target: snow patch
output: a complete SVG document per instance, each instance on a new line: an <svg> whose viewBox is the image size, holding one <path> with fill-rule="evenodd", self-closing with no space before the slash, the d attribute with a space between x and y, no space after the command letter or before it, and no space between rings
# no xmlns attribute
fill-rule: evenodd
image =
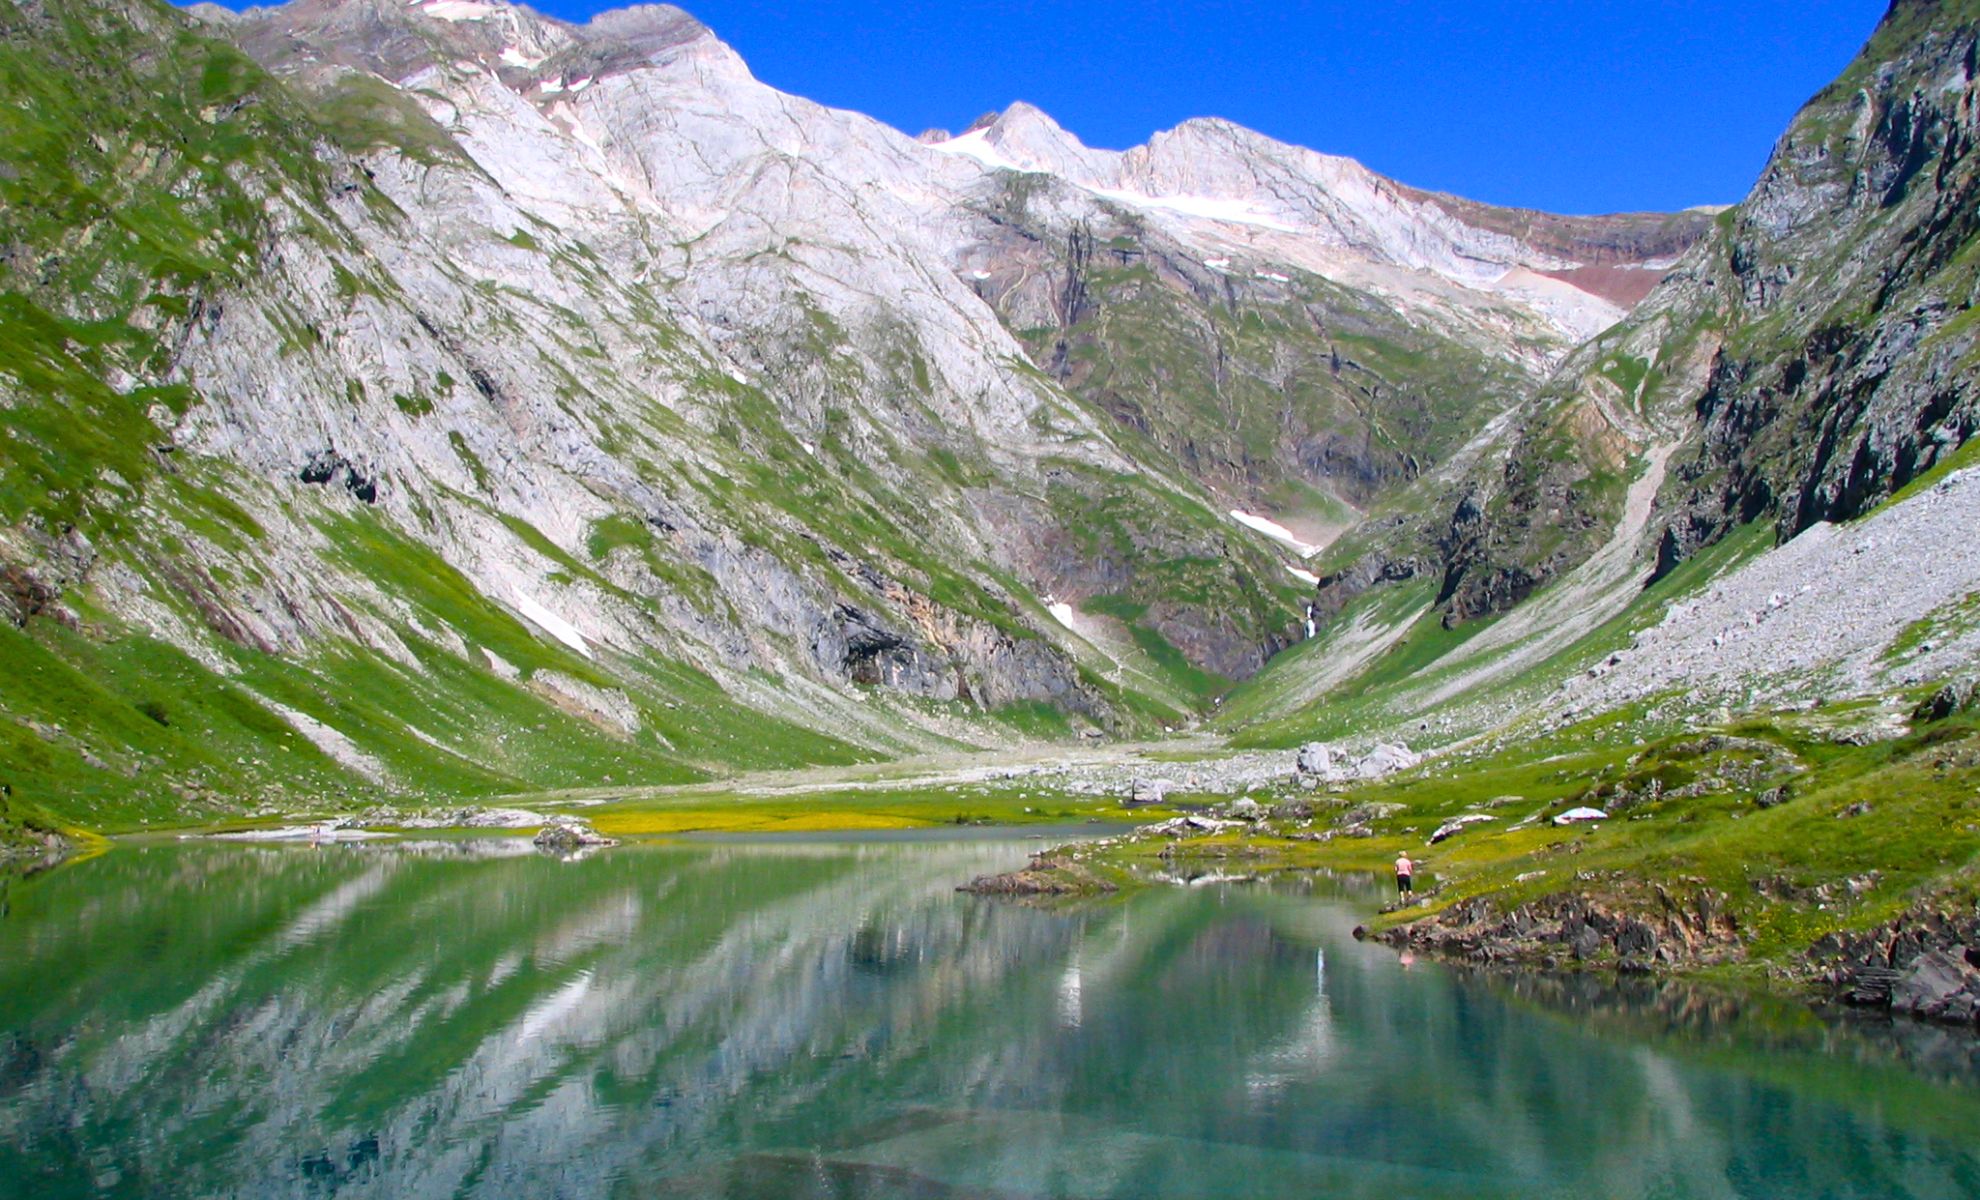
<svg viewBox="0 0 1980 1200"><path fill-rule="evenodd" d="M1290 277L1280 273L1269 271L1255 271L1254 278L1281 283L1291 283Z"/></svg>
<svg viewBox="0 0 1980 1200"><path fill-rule="evenodd" d="M587 658L594 657L585 639L575 626L547 608L526 593L518 589L514 594L514 603L521 613L540 628Z"/></svg>
<svg viewBox="0 0 1980 1200"><path fill-rule="evenodd" d="M1303 542L1283 526L1269 519L1239 510L1230 510L1229 515L1237 522L1287 546L1302 558L1309 558L1323 548Z"/></svg>
<svg viewBox="0 0 1980 1200"><path fill-rule="evenodd" d="M929 147L933 152L969 158L989 168L1023 172L1027 169L1004 155L987 141L986 130L978 130Z"/></svg>
<svg viewBox="0 0 1980 1200"><path fill-rule="evenodd" d="M549 115L554 119L560 120L573 138L581 144L609 162L609 158L603 147L579 117L576 108L570 104L560 103L551 108ZM569 90L574 92L579 89L573 84Z"/></svg>
<svg viewBox="0 0 1980 1200"><path fill-rule="evenodd" d="M428 0L422 9L426 15L448 21L481 21L500 14L503 10L500 6L468 0Z"/></svg>
<svg viewBox="0 0 1980 1200"><path fill-rule="evenodd" d="M1056 602L1048 605L1048 610L1055 619L1068 629L1074 629L1074 621L1075 613L1072 605L1065 602Z"/></svg>
<svg viewBox="0 0 1980 1200"><path fill-rule="evenodd" d="M1286 569L1291 576L1311 586L1317 586L1320 582L1319 576L1301 568L1288 565Z"/></svg>
<svg viewBox="0 0 1980 1200"><path fill-rule="evenodd" d="M1554 817L1552 823L1558 826L1571 824L1604 820L1608 818L1608 813L1589 807L1575 807Z"/></svg>
<svg viewBox="0 0 1980 1200"><path fill-rule="evenodd" d="M500 61L507 65L522 68L532 68L544 61L545 55L530 55L523 52L519 47L509 46L504 48L500 56Z"/></svg>
<svg viewBox="0 0 1980 1200"><path fill-rule="evenodd" d="M1185 195L1156 197L1129 190L1095 188L1094 194L1106 199L1142 208L1171 212L1185 216L1228 223L1249 225L1289 233L1299 232L1298 228L1257 209L1243 199Z"/></svg>

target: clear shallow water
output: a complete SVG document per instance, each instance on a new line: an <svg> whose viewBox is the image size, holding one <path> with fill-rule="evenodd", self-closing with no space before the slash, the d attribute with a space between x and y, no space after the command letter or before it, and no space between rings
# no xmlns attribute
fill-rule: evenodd
<svg viewBox="0 0 1980 1200"><path fill-rule="evenodd" d="M934 844L713 844L625 847L567 864L513 845L132 847L0 890L0 1196L1469 1197L1966 1197L1980 1195L1980 1079L1973 1040L1924 1028L1822 1024L1803 1013L1670 986L1484 977L1395 957L1348 937L1359 910L1328 889L1176 888L1050 911L954 894L956 882L1022 861L1026 845L1007 841Z"/></svg>

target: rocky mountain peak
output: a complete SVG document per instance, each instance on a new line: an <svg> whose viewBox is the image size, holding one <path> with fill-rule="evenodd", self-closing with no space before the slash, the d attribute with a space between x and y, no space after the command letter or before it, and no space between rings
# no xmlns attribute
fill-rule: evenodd
<svg viewBox="0 0 1980 1200"><path fill-rule="evenodd" d="M1112 178L1119 155L1115 152L1091 149L1038 106L1019 100L997 115L994 120L974 130L986 145L1020 169L1054 174L1087 186L1103 185Z"/></svg>
<svg viewBox="0 0 1980 1200"><path fill-rule="evenodd" d="M239 20L239 15L236 11L212 2L203 2L187 6L185 11L188 16L207 24L223 28L233 24Z"/></svg>
<svg viewBox="0 0 1980 1200"><path fill-rule="evenodd" d="M584 28L593 40L610 40L646 57L653 58L675 48L706 38L711 40L715 37L709 28L683 10L673 6L647 4L605 11L594 16Z"/></svg>
<svg viewBox="0 0 1980 1200"><path fill-rule="evenodd" d="M732 72L748 73L740 60L703 25L681 9L666 5L640 5L596 14L586 25L577 25L501 0L291 0L284 4L204 19L222 26L259 60L281 69L331 64L366 71L396 83L433 66L458 67L469 62L496 72L546 74L561 70L568 78L594 76L666 60L686 47L703 46L707 58Z"/></svg>

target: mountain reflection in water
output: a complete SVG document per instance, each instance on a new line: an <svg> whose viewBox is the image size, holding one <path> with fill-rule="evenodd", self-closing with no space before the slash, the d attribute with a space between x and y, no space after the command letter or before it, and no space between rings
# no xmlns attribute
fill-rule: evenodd
<svg viewBox="0 0 1980 1200"><path fill-rule="evenodd" d="M1972 1038L1915 1027L1824 1024L1800 1010L1667 984L1473 976L1354 943L1341 884L1160 889L1083 905L1041 908L956 895L955 883L1024 858L1013 842L634 845L567 864L504 842L348 846L143 845L8 886L0 934L0 1195L981 1197L1408 1196L1980 1196L1980 1096Z"/></svg>

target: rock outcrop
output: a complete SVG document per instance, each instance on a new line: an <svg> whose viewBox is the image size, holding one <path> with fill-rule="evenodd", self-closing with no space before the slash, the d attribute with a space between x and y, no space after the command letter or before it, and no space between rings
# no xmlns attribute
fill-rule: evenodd
<svg viewBox="0 0 1980 1200"><path fill-rule="evenodd" d="M1555 968L1586 964L1630 972L1707 965L1740 959L1744 953L1738 923L1727 907L1727 897L1708 888L1656 887L1644 904L1566 893L1505 907L1487 897L1466 901L1419 921L1392 927L1380 936L1390 944L1477 962Z"/></svg>
<svg viewBox="0 0 1980 1200"><path fill-rule="evenodd" d="M1036 854L1028 865L1015 871L978 877L958 887L958 891L987 896L1022 897L1063 897L1106 893L1118 890L1116 885L1079 860L1075 852L1069 849L1047 850Z"/></svg>
<svg viewBox="0 0 1980 1200"><path fill-rule="evenodd" d="M1969 245L1980 228L1980 167L1972 133L1980 90L1973 68L1980 18L1965 4L1899 0L1854 65L1799 114L1744 203L1721 214L1628 318L1571 354L1471 469L1421 486L1429 516L1371 536L1365 553L1375 566L1433 553L1443 572L1438 600L1451 624L1512 609L1613 544L1640 582L1662 576L1742 524L1769 520L1781 543L1819 525L1858 517L1958 449L1975 431L1974 327L1961 316L1972 302ZM1331 588L1351 595L1379 573L1367 565L1332 577ZM1629 520L1630 488L1641 481L1655 505Z"/></svg>
<svg viewBox="0 0 1980 1200"><path fill-rule="evenodd" d="M1811 947L1806 958L1819 979L1837 1000L1854 1006L1887 1009L1896 1014L1961 1025L1980 1026L1980 910L1969 902L1962 904L1921 904L1897 919L1860 934L1830 934Z"/></svg>
<svg viewBox="0 0 1980 1200"><path fill-rule="evenodd" d="M533 836L532 843L540 849L561 854L617 845L617 840L600 834L586 822L568 818L553 821L545 825Z"/></svg>

